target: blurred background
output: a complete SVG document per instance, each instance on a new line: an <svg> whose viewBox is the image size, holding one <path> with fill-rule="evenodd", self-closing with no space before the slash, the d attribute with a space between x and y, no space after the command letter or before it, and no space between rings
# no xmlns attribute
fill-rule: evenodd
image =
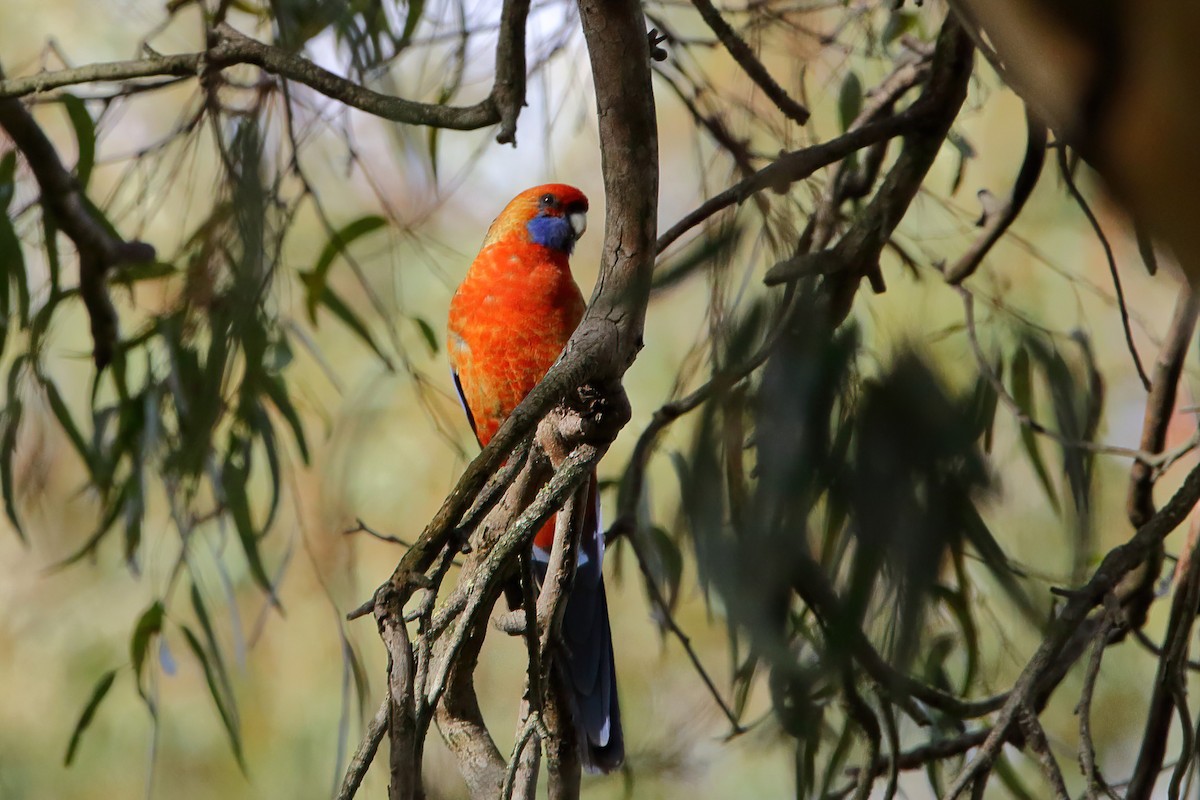
<svg viewBox="0 0 1200 800"><path fill-rule="evenodd" d="M115 537L75 564L62 565L94 532L101 510L76 451L45 402L29 398L15 454L16 491L28 542L0 529L0 798L290 798L330 796L384 689L386 658L371 620L343 621L392 572L403 547L354 531L360 525L410 542L419 534L476 450L454 395L443 348L447 305L491 219L517 191L548 180L575 184L591 197L590 227L572 261L585 296L595 280L605 208L587 57L571 3L535 1L530 23L528 102L513 147L496 145L493 131L428 133L347 111L300 86L290 122L281 102L267 103L261 130L267 162L281 152L289 124L300 138L305 179L321 203L300 202L283 238L269 302L290 342L285 378L312 451L307 465L291 438L280 435L281 489L276 521L259 546L281 607L273 608L250 574L233 530L220 518L197 521L187 562L221 651L245 764L240 767L210 690L210 679L179 627L164 624L143 668L144 702L131 672L131 635L144 612L161 599L168 622L196 619L187 587L174 580L181 542L162 486L148 491L141 557L132 571ZM629 756L627 771L583 782L586 799L780 797L794 794L793 747L772 716L765 680L754 680L745 698L746 733L736 737L681 649L657 624L630 552L616 547L608 580ZM963 330L963 304L931 266L957 257L973 238L980 189L1004 196L1025 152L1022 104L979 62L964 112L899 234L918 266L884 260L887 293L860 292L854 307L867 371L905 349L919 352L952 393L969 389L979 372ZM973 279L982 344L989 354L1009 348L1019 325L1088 338L1107 391L1099 441L1137 448L1145 396L1131 363L1102 246L1056 176L1044 176L1022 217ZM144 238L170 262L211 211L219 177L211 130L204 125L180 133L199 101L194 80L87 107L97 121L96 163L88 193L125 235ZM868 88L888 73L897 47L873 39L889 12L872 3L823 3L806 12L803 25L762 30L764 58L788 89L807 100L815 114L804 129L754 118L769 108L719 47L688 48L688 71L711 82L703 102L730 101L723 123L766 153L839 134L849 76ZM787 250L744 208L740 244L721 269L703 269L654 295L643 351L625 378L634 416L601 465L601 478L619 479L637 436L661 404L702 382L710 370L713 327L767 292L761 276ZM169 9L155 0L7 0L0 9L0 59L8 75L137 57L143 40L162 54L203 49L202 25L195 5ZM997 414L990 466L996 485L982 506L990 528L1042 601L1072 573L1074 522L1047 501L1010 412ZM459 62L455 102L472 103L490 90L497 3L427 3L410 52L370 75L379 90L434 101ZM661 141L660 231L738 176L663 79L656 85ZM1096 741L1108 775L1125 774L1131 765L1156 662L1134 642L1110 651L1096 696ZM1144 270L1128 224L1085 173L1079 179L1113 244L1130 310L1133 340L1147 364L1157 355L1181 281L1167 263L1155 278ZM727 697L735 664L720 599L701 590L690 545L680 544L678 620ZM1040 638L1004 598L981 587L976 599L982 686L1008 686ZM71 410L85 420L93 371L87 320L79 305L63 305L41 345L41 361ZM510 747L524 672L524 646L493 634L477 677L484 709L503 752ZM313 269L330 233L369 214L387 220L330 267L328 281L366 329L356 332L323 307L310 318L302 272ZM674 457L689 450L694 424L686 418L669 429L651 466L646 515L685 543ZM1130 535L1123 508L1129 461L1102 455L1094 467L1094 553ZM114 292L124 331L186 299L190 284L172 275ZM465 797L453 760L431 737L425 774L431 797ZM1054 747L1075 748L1074 691L1067 690L1043 716ZM39 102L34 111L69 165L77 149L63 104ZM66 768L67 743L98 680L111 669L116 678ZM666 2L646 4L682 38L707 35L691 9ZM931 1L898 17L905 34L931 39L945 10ZM34 302L49 280L35 226L24 226ZM347 61L327 31L306 42L308 56L343 75ZM239 68L227 105L251 107L258 73ZM265 40L271 32L236 3L232 25ZM387 771L373 769L360 797L384 797ZM1193 435L1193 417L1179 414L1167 448ZM908 797L930 796L921 772L903 778ZM1190 406L1197 370L1189 356L1180 407ZM820 191L820 174L792 200L801 206ZM270 486L266 473L252 479L257 509ZM17 207L37 199L28 180L18 183ZM294 174L278 184L285 197L302 192ZM1046 446L1052 481L1062 482L1056 451ZM1175 487L1187 460L1163 479L1163 492ZM1147 632L1154 638L1166 611L1155 607ZM1044 392L1033 411L1050 408Z"/></svg>

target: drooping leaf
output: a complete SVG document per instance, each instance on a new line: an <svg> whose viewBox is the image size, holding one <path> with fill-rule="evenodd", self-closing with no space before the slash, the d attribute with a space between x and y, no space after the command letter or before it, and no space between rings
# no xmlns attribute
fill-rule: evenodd
<svg viewBox="0 0 1200 800"><path fill-rule="evenodd" d="M130 651L137 690L152 715L156 715L156 709L152 699L146 691L142 679L142 669L153 638L161 633L165 610L161 601L156 601L139 617L130 641Z"/></svg>
<svg viewBox="0 0 1200 800"><path fill-rule="evenodd" d="M15 193L16 150L9 150L0 159L0 215L5 215Z"/></svg>
<svg viewBox="0 0 1200 800"><path fill-rule="evenodd" d="M994 765L994 771L1014 800L1036 800L1037 795L1030 790L1021 777L1009 758L1002 752L997 758Z"/></svg>
<svg viewBox="0 0 1200 800"><path fill-rule="evenodd" d="M970 601L961 589L955 590L938 583L932 589L933 597L941 602L955 620L961 634L961 642L965 656L966 664L960 690L965 695L973 684L979 663L979 643L978 630L974 622Z"/></svg>
<svg viewBox="0 0 1200 800"><path fill-rule="evenodd" d="M78 150L78 158L75 169L76 178L82 191L86 191L95 160L96 131L94 122L81 99L69 94L63 94L62 101L75 134Z"/></svg>
<svg viewBox="0 0 1200 800"><path fill-rule="evenodd" d="M64 759L64 765L69 767L72 763L77 752L82 736L93 720L98 708L107 695L113 684L116 673L115 668L103 674L94 687L92 693L84 707L72 732Z"/></svg>
<svg viewBox="0 0 1200 800"><path fill-rule="evenodd" d="M269 418L261 406L258 406L249 418L252 432L257 435L261 443L267 462L271 485L270 501L266 517L261 527L262 534L269 532L274 523L282 493L282 474L273 427Z"/></svg>
<svg viewBox="0 0 1200 800"><path fill-rule="evenodd" d="M977 151L965 136L957 130L951 129L947 135L947 140L956 150L958 157L957 165L950 185L950 194L955 194L961 186L965 177L965 172L968 162L977 156Z"/></svg>
<svg viewBox="0 0 1200 800"><path fill-rule="evenodd" d="M0 415L3 420L3 429L0 433L0 486L3 496L6 514L19 538L23 541L27 541L25 534L17 513L13 469L17 434L21 423L23 407L20 398L20 383L26 364L30 358L28 354L21 354L15 358L9 372L7 383L6 405Z"/></svg>
<svg viewBox="0 0 1200 800"><path fill-rule="evenodd" d="M55 300L60 295L60 282L61 266L58 248L58 227L51 213L43 210L42 218L43 228L44 245L50 281L51 301Z"/></svg>
<svg viewBox="0 0 1200 800"><path fill-rule="evenodd" d="M236 705L233 700L234 696L232 687L207 609L197 586L194 582L191 587L190 595L192 607L203 633L207 652L217 680L224 695L229 698L234 718L236 718Z"/></svg>
<svg viewBox="0 0 1200 800"><path fill-rule="evenodd" d="M421 19L424 9L425 4L424 0L409 0L407 13L405 19L404 27L397 43L397 49L402 48L408 45Z"/></svg>
<svg viewBox="0 0 1200 800"><path fill-rule="evenodd" d="M265 378L263 385L268 397L285 420L290 428L304 463L308 463L310 457L302 422L290 398L284 381L276 375L270 375Z"/></svg>
<svg viewBox="0 0 1200 800"><path fill-rule="evenodd" d="M221 472L221 486L226 507L234 521L235 528L253 578L269 596L273 603L278 603L259 551L259 533L253 522L247 490L249 475L249 443L232 436L229 448Z"/></svg>
<svg viewBox="0 0 1200 800"><path fill-rule="evenodd" d="M307 290L306 306L310 322L316 324L316 310L322 303L327 290L328 274L330 268L337 256L345 254L349 245L355 240L387 225L387 219L377 215L367 215L351 222L332 234L311 270L301 274Z"/></svg>
<svg viewBox="0 0 1200 800"><path fill-rule="evenodd" d="M666 613L670 613L674 606L677 598L683 569L683 558L679 546L661 526L653 526L645 533L638 531L632 534L643 537L643 546L646 550L648 579L654 581L667 605ZM660 626L667 622L662 619L657 619ZM656 618L659 612L656 608L652 613Z"/></svg>
<svg viewBox="0 0 1200 800"><path fill-rule="evenodd" d="M0 309L4 319L5 334L11 321L11 305L10 286L17 290L17 316L22 326L28 325L30 302L27 275L23 249L10 220L4 215L0 214L0 289L3 293Z"/></svg>
<svg viewBox="0 0 1200 800"><path fill-rule="evenodd" d="M331 287L325 286L318 299L319 304L327 308L365 343L369 346L374 353L391 369L391 362L378 345L367 327ZM306 283L310 280L310 273L301 273Z"/></svg>
<svg viewBox="0 0 1200 800"><path fill-rule="evenodd" d="M915 29L918 21L917 14L907 11L895 10L890 12L881 35L882 43L885 48L897 39Z"/></svg>
<svg viewBox="0 0 1200 800"><path fill-rule="evenodd" d="M436 355L439 350L439 344L436 333L427 321L420 317L412 317L413 322L416 324L422 336L430 351L430 355Z"/></svg>
<svg viewBox="0 0 1200 800"><path fill-rule="evenodd" d="M1035 409L1034 404L1032 374L1029 354L1025 347L1020 347L1014 355L1011 365L1011 382L1013 397L1023 413L1030 419L1034 419ZM1057 512L1060 511L1057 494L1041 454L1036 434L1028 424L1020 424L1020 437L1028 459L1047 497Z"/></svg>
<svg viewBox="0 0 1200 800"><path fill-rule="evenodd" d="M1158 270L1158 263L1153 240L1149 232L1141 221L1134 218L1134 230L1139 253L1147 272L1152 276L1156 275Z"/></svg>
<svg viewBox="0 0 1200 800"><path fill-rule="evenodd" d="M76 563L95 551L101 541L110 531L124 509L124 505L127 500L132 489L133 478L123 481L120 489L115 496L110 498L100 522L84 544L71 555L50 567L52 571L59 570Z"/></svg>
<svg viewBox="0 0 1200 800"><path fill-rule="evenodd" d="M856 72L852 70L846 74L840 87L838 99L838 107L839 119L842 132L846 131L857 117L862 108L863 98L863 86L861 80Z"/></svg>
<svg viewBox="0 0 1200 800"><path fill-rule="evenodd" d="M40 381L51 409L59 424L70 440L77 453L92 475L96 475L96 460L92 451L84 437L81 433L54 382L47 376L40 376Z"/></svg>
<svg viewBox="0 0 1200 800"><path fill-rule="evenodd" d="M199 640L185 624L180 627L191 650L201 664L209 690L229 739L230 745L240 769L245 773L246 769L236 712L232 704L232 697L226 698L217 683L217 678L209 658Z"/></svg>

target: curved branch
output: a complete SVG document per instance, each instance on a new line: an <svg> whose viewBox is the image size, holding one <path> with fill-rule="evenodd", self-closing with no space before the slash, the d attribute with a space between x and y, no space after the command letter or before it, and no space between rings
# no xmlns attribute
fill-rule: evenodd
<svg viewBox="0 0 1200 800"><path fill-rule="evenodd" d="M1200 302L1189 286L1184 285L1180 290L1167 338L1153 368L1150 393L1147 399L1140 445L1141 450L1151 454L1161 454L1165 445L1167 430L1174 411L1179 380L1200 310ZM1154 513L1152 494L1155 475L1151 465L1140 460L1132 466L1126 506L1129 519L1134 526L1144 524Z"/></svg>
<svg viewBox="0 0 1200 800"><path fill-rule="evenodd" d="M720 11L715 8L709 0L692 0L693 5L729 53L747 75L785 115L801 126L806 124L810 116L808 109L794 99L777 83L751 49L726 22Z"/></svg>
<svg viewBox="0 0 1200 800"><path fill-rule="evenodd" d="M96 367L102 369L111 359L118 339L118 320L105 283L108 272L120 264L153 261L156 252L150 244L135 240L127 241L114 231L95 209L70 171L64 166L53 145L25 106L17 98L0 97L0 127L5 130L29 165L40 188L42 206L75 245L80 259L80 293L89 317L94 347L93 356Z"/></svg>
<svg viewBox="0 0 1200 800"><path fill-rule="evenodd" d="M155 76L198 77L205 72L242 64L254 65L269 73L302 84L330 98L383 119L401 123L459 130L473 130L500 123L497 139L503 143L513 143L517 116L525 98L525 24L530 0L506 0L502 13L496 61L496 80L490 95L471 106L453 106L418 102L377 92L337 75L296 54L252 39L223 22L211 31L208 51L166 56L151 54L136 60L96 64L0 81L0 98L15 98L81 83L114 82Z"/></svg>
<svg viewBox="0 0 1200 800"><path fill-rule="evenodd" d="M1131 323L1122 285L1117 267L1114 251L1098 219L1075 182L1065 149L1061 147L1058 150L1058 160L1061 175L1069 194L1077 204L1095 233L1103 249L1113 283L1127 346L1138 375L1144 388L1149 391L1151 387L1151 382L1144 368L1133 338Z"/></svg>
<svg viewBox="0 0 1200 800"><path fill-rule="evenodd" d="M919 101L901 113L849 132L833 140L799 150L787 152L774 161L743 180L708 199L672 226L657 239L656 252L661 253L685 233L719 212L731 206L740 204L755 194L768 188L783 192L791 184L809 177L819 169L839 161L853 153L881 141L903 134L927 113L928 107Z"/></svg>
<svg viewBox="0 0 1200 800"><path fill-rule="evenodd" d="M982 232L962 256L944 272L947 283L958 284L974 273L989 251L1008 229L1019 214L1038 181L1044 164L1048 133L1045 125L1033 115L1032 111L1027 105L1026 110L1027 134L1027 145L1025 155L1009 197L1001 208L989 216Z"/></svg>

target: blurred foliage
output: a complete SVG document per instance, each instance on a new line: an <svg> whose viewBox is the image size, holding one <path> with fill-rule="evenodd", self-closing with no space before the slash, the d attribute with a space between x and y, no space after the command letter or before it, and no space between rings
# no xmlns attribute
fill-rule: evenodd
<svg viewBox="0 0 1200 800"><path fill-rule="evenodd" d="M676 400L712 380L713 392L667 436L637 494L619 478L631 445L619 441L605 465L646 559L646 600L619 598L618 666L630 719L654 720L683 744L636 738L629 770L612 795L690 797L713 730L711 699L695 691L664 714L656 704L695 675L672 679L653 645L671 613L692 629L743 727L741 759L785 754L790 779L767 772L756 785L805 797L847 797L848 768L873 757L961 735L965 722L863 672L854 652L865 638L890 668L963 700L987 696L1013 674L1012 643L1037 640L1050 623L1049 584L1077 584L1126 530L1111 524L1115 479L1092 446L1104 433L1128 433L1130 371L1109 293L1062 231L1074 230L1061 187L1039 187L1043 213L990 260L971 290L988 309L977 330L965 330L957 295L941 285L938 268L970 241L977 204L961 201L961 188L1008 179L989 148L1024 128L1020 111L982 68L970 101L883 263L892 285L887 296L859 299L849 322L831 325L825 278L806 276L784 290L759 286L763 270L791 255L826 188L827 175L754 197L665 253L656 274L646 351L629 375L641 427L665 397ZM60 727L65 763L77 765L111 700L128 687L152 718L154 747L173 710L159 701L159 680L183 653L207 693L209 714L229 747L222 757L251 777L275 733L256 726L238 614L254 603L281 614L292 544L278 529L302 525L283 505L289 494L333 493L338 469L403 510L391 523L404 535L419 530L462 456L465 426L453 427L438 339L446 295L500 199L538 172L599 187L598 168L584 83L572 74L584 58L571 5L536 3L530 26L531 103L521 122L522 162L504 161L489 138L376 127L263 74L254 84L241 71L205 88L191 83L165 136L117 157L123 110L154 105L149 89L102 95L85 86L38 101L62 117L57 138L100 220L123 231L146 223L169 257L109 276L125 327L111 365L78 388L81 306L73 252L14 151L0 145L0 357L7 373L0 422L0 487L11 528L30 546L49 534L30 523L30 444L49 418L81 468L94 519L53 567L54 575L120 561L151 595L121 621L129 655L90 657ZM895 65L918 57L933 37L940 10L844 4L752 3L729 16L798 98L811 94L812 130L797 130L748 86L689 8L665 1L645 5L670 57L654 63L664 140L665 208L677 216L786 151L845 132ZM234 0L230 3L171 2L173 21L213 23L219 12L240 28L381 90L457 103L491 80L496 4ZM362 657L338 619L339 656L289 632L305 653L270 669L301 669L299 661L342 660L335 774L352 742L352 710L375 704L366 683L382 656ZM372 372L404 379L404 452L365 403L391 391ZM1163 276L1140 279L1139 341L1158 343ZM1018 755L996 763L996 779L1012 797L1043 796L1029 763ZM319 381L356 386L333 413L308 399ZM355 564L372 580L391 569L396 553L375 550ZM323 538L339 538L354 513L312 514ZM929 760L923 790L939 794L956 763ZM332 601L338 618L369 594L357 585ZM746 782L761 764L713 782L713 793ZM349 456L335 447L340 430L362 424ZM839 209L839 231L863 211L856 196ZM990 103L1012 129L991 136L986 111ZM870 174L867 153L843 161L847 174ZM182 185L191 216L163 198ZM331 592L320 573L295 593ZM403 261L380 264L380 249L403 250ZM620 570L629 553L618 537L612 552ZM1106 741L1119 752L1128 734L1115 729ZM380 465L399 461L403 487ZM354 346L321 348L345 332ZM1114 678L1114 695L1140 687ZM411 288L418 271L435 287ZM878 150L885 173L895 154ZM727 379L748 363L748 379Z"/></svg>

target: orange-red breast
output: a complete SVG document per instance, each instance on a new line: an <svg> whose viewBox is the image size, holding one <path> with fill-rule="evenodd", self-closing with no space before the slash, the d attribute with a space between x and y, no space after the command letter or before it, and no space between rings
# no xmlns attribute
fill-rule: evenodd
<svg viewBox="0 0 1200 800"><path fill-rule="evenodd" d="M583 315L585 301L571 274L568 259L586 224L587 199L578 189L559 183L530 188L515 197L492 223L477 256L450 303L448 349L455 382L477 439L485 446L503 422L555 362ZM601 569L604 546L599 521L597 483L593 473L590 486L589 513L580 544L577 570L563 618L563 639L567 650L563 670L574 696L574 716L580 735L581 762L591 770L609 771L619 766L625 756L616 686L610 625ZM553 538L553 518L535 535L533 556L543 578Z"/></svg>

